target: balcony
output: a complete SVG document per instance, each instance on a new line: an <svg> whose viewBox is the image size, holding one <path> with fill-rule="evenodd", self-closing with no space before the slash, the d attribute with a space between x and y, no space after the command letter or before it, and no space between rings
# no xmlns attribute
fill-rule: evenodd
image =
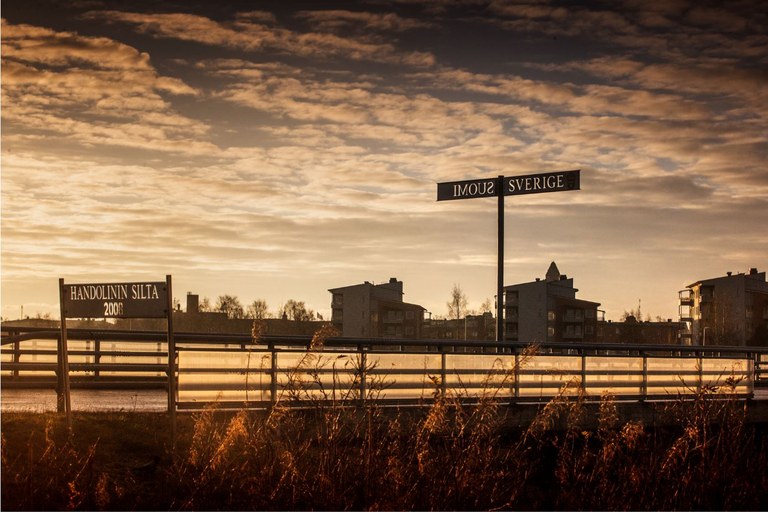
<svg viewBox="0 0 768 512"><path fill-rule="evenodd" d="M402 311L387 311L381 315L383 325L384 324L404 324L404 315Z"/></svg>
<svg viewBox="0 0 768 512"><path fill-rule="evenodd" d="M570 323L583 323L584 319L582 311L576 311L568 310L563 317L563 322Z"/></svg>

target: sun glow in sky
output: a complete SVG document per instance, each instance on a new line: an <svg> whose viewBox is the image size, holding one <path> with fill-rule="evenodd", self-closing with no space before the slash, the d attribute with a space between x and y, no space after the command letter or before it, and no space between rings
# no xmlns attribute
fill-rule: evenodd
<svg viewBox="0 0 768 512"><path fill-rule="evenodd" d="M580 298L599 302L611 320L642 302L643 313L677 319L677 291L696 280L768 266L768 16L758 1L708 2L689 0L608 2L437 0L334 2L40 1L2 3L2 318L58 311L57 282L157 281L172 273L176 297L236 295L245 304L262 297L273 311L291 297L327 316L331 288L396 277L405 281L405 299L443 316L453 283L461 284L473 309L496 293L496 200L436 202L436 182L581 168L581 191L506 198L506 285L542 278L551 261L576 282Z"/></svg>

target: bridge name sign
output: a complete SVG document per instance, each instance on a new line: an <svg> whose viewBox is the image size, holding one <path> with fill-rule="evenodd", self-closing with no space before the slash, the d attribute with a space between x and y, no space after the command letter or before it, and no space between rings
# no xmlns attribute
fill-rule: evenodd
<svg viewBox="0 0 768 512"><path fill-rule="evenodd" d="M62 296L64 312L67 318L165 318L168 313L168 294L166 282L140 282L137 283L64 284Z"/></svg>

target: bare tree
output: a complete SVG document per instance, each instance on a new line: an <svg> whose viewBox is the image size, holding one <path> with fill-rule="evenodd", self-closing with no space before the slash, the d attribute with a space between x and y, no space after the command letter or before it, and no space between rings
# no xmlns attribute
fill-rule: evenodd
<svg viewBox="0 0 768 512"><path fill-rule="evenodd" d="M315 320L315 312L312 310L307 308L303 301L297 301L293 299L289 299L280 309L280 316L287 319L298 321L310 321Z"/></svg>
<svg viewBox="0 0 768 512"><path fill-rule="evenodd" d="M266 301L263 299L256 299L247 307L247 311L246 316L249 318L259 320L267 318L271 316L268 311L268 307Z"/></svg>
<svg viewBox="0 0 768 512"><path fill-rule="evenodd" d="M228 319L239 319L244 318L244 309L237 296L225 295L217 297L216 310L227 314Z"/></svg>
<svg viewBox="0 0 768 512"><path fill-rule="evenodd" d="M490 298L486 298L484 302L480 305L480 309L479 310L480 314L493 312L492 311L492 303Z"/></svg>
<svg viewBox="0 0 768 512"><path fill-rule="evenodd" d="M198 312L212 312L213 310L209 298L205 297L199 302L198 308Z"/></svg>
<svg viewBox="0 0 768 512"><path fill-rule="evenodd" d="M447 302L448 312L448 319L455 319L456 329L456 335L455 339L459 339L459 320L467 314L467 310L468 300L460 285L454 284L451 293L451 300Z"/></svg>

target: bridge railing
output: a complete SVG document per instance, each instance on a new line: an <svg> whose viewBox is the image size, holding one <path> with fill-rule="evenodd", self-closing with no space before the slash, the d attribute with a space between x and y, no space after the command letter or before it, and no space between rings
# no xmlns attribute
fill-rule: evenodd
<svg viewBox="0 0 768 512"><path fill-rule="evenodd" d="M354 346L326 346L321 350L309 351L304 347L276 344L239 347L183 347L179 349L179 369L178 404L180 408L193 408L215 401L224 406L268 407L277 403L338 402L373 400L383 403L420 403L445 393L471 401L491 396L513 402L548 400L559 394L576 394L598 399L604 392L626 400L653 400L694 394L703 389L727 389L732 393L750 397L754 388L754 358L747 352L680 351L673 347L620 347L578 348L559 346L502 346L438 344L432 347L361 344Z"/></svg>
<svg viewBox="0 0 768 512"><path fill-rule="evenodd" d="M580 393L592 399L608 392L623 399L650 400L689 395L706 388L727 387L739 395L750 396L756 383L768 377L768 349L737 347L695 347L652 345L550 343L531 346L519 343L328 338L321 347L312 348L311 336L264 336L256 342L246 335L176 333L177 396L173 399L179 409L197 408L213 401L232 407L271 407L278 403L290 404L376 400L382 403L419 403L445 393L472 401L488 395L515 402L547 400L561 393ZM167 388L167 346L164 332L68 329L71 380L73 386L155 386ZM58 331L2 327L2 386L55 386L57 366L56 347Z"/></svg>
<svg viewBox="0 0 768 512"><path fill-rule="evenodd" d="M167 387L167 343L159 333L77 329L69 337L68 350L69 366L73 386L116 387ZM3 387L51 387L56 385L58 366L58 354L57 345L60 333L56 329L10 328L4 326L0 354L2 382Z"/></svg>

